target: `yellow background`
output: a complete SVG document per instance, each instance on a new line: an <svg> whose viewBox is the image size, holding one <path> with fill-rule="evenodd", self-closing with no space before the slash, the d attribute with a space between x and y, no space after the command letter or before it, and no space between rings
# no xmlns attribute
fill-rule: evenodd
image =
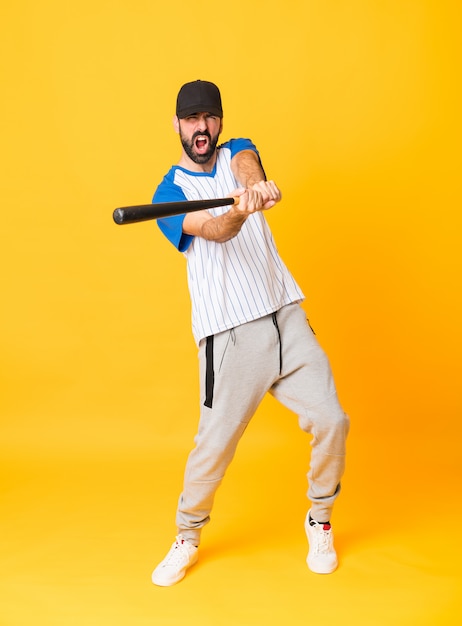
<svg viewBox="0 0 462 626"><path fill-rule="evenodd" d="M460 2L447 0L227 1L221 3L132 0L19 0L1 6L1 82L1 411L0 626L162 625L377 624L415 625L458 624L462 618L460 564L461 313L461 125ZM180 153L171 123L178 86L196 78L216 81L221 87L225 111L223 138L249 135L259 147L267 173L283 189L283 202L267 215L282 254L307 295L305 310L332 362L341 399L352 420L344 488L333 517L341 566L333 576L321 577L308 572L303 524L309 447L293 416L270 399L265 401L248 430L215 504L212 524L205 530L201 561L180 585L165 590L152 586L149 574L174 539L174 510L197 421L196 350L192 338L184 262L151 222L120 228L111 221L114 207L150 202L155 186Z"/></svg>

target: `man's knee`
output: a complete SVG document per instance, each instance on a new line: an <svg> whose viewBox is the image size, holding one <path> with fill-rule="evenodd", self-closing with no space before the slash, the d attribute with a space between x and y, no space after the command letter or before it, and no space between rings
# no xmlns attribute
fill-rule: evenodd
<svg viewBox="0 0 462 626"><path fill-rule="evenodd" d="M310 432L318 439L327 437L328 438L346 438L349 431L350 423L349 417L344 411L338 401L336 394L334 394L325 401L315 406L310 408L305 417L301 419L301 427L305 430Z"/></svg>

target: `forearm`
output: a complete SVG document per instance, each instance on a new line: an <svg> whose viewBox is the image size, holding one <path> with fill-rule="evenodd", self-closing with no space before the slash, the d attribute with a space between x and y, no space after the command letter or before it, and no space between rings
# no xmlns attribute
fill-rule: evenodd
<svg viewBox="0 0 462 626"><path fill-rule="evenodd" d="M235 177L242 187L246 188L250 188L254 185L267 179L266 178L258 156L254 151L247 150L236 153L231 162L231 167Z"/></svg>
<svg viewBox="0 0 462 626"><path fill-rule="evenodd" d="M244 223L249 216L255 212L263 209L263 196L260 191L250 190L236 189L232 195L240 200L238 203L232 205L228 211L218 216L213 216L207 211L193 212L186 214L183 223L183 232L187 234L200 237L210 241L214 241L218 243L223 243L235 237L240 231Z"/></svg>
<svg viewBox="0 0 462 626"><path fill-rule="evenodd" d="M205 220L199 227L199 236L207 240L214 241L218 243L223 243L235 237L239 232L243 224L247 218L248 215L232 208L222 215Z"/></svg>

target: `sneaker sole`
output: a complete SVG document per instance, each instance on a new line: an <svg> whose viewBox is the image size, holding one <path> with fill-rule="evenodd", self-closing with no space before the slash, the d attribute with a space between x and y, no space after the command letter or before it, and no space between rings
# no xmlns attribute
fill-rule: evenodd
<svg viewBox="0 0 462 626"><path fill-rule="evenodd" d="M175 578L167 580L156 576L156 571L153 572L151 579L153 584L157 586L165 587L172 586L181 581L185 576L188 570L192 568L196 564L198 559L198 555L196 555L196 558L184 569L178 574Z"/></svg>
<svg viewBox="0 0 462 626"><path fill-rule="evenodd" d="M172 586L177 583L181 581L185 576L186 572L184 571L181 575L172 580L166 581L165 579L163 580L156 579L156 578L153 573L152 578L152 583L157 586L165 587Z"/></svg>
<svg viewBox="0 0 462 626"><path fill-rule="evenodd" d="M319 568L313 567L310 563L308 556L306 560L309 569L314 573L319 574L330 574L334 572L337 568L338 566L338 562L336 562L333 566L324 568Z"/></svg>

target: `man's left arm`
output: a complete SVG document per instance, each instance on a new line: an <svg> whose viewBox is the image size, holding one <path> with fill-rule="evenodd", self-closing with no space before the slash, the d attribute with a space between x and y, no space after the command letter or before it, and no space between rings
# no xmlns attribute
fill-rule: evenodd
<svg viewBox="0 0 462 626"><path fill-rule="evenodd" d="M267 181L264 171L257 153L252 150L242 150L233 156L231 160L231 168L235 177L241 186L247 189L254 189L262 194L264 201L264 209L268 209L274 206L277 202L281 200L281 193L279 189L273 181Z"/></svg>

